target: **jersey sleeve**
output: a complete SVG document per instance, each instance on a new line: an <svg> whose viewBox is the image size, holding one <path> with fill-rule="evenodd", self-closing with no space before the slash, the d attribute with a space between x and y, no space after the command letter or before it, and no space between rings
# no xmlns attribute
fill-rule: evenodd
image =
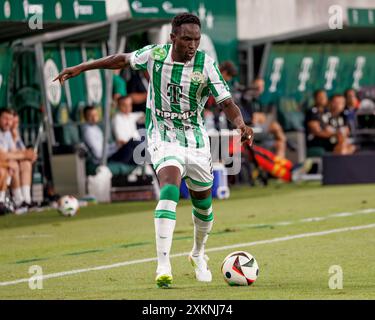
<svg viewBox="0 0 375 320"><path fill-rule="evenodd" d="M147 70L147 67L150 55L152 50L156 45L149 45L142 48L131 53L130 62L132 69L137 70Z"/></svg>
<svg viewBox="0 0 375 320"><path fill-rule="evenodd" d="M312 108L310 109L306 112L305 121L307 123L311 121L320 121L319 113L314 109L316 108Z"/></svg>
<svg viewBox="0 0 375 320"><path fill-rule="evenodd" d="M221 103L223 101L231 97L230 89L225 81L222 76L216 63L216 62L212 61L214 62L208 64L208 86L211 92L214 97L217 104Z"/></svg>

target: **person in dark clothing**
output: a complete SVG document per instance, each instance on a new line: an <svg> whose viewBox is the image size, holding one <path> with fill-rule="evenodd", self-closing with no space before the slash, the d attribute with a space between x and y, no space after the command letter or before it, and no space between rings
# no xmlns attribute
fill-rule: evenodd
<svg viewBox="0 0 375 320"><path fill-rule="evenodd" d="M132 99L133 103L133 112L146 112L147 93L148 87L149 77L147 72L141 71L133 71L130 79L127 84L127 88L128 94Z"/></svg>
<svg viewBox="0 0 375 320"><path fill-rule="evenodd" d="M264 87L265 85L264 80L260 78L256 78L253 82L251 88L245 92L242 96L241 101L243 116L247 124L260 128L264 133L271 133L275 140L274 146L276 155L282 158L286 158L286 142L287 140L283 129L277 120L273 118L271 114L267 114L267 110L260 101L260 97L264 91Z"/></svg>
<svg viewBox="0 0 375 320"><path fill-rule="evenodd" d="M344 112L347 118L348 124L350 130L350 134L353 135L355 131L356 125L356 113L360 106L360 101L355 90L351 88L346 90L344 94L346 100L346 104Z"/></svg>
<svg viewBox="0 0 375 320"><path fill-rule="evenodd" d="M327 152L332 152L336 154L352 154L355 150L355 146L349 143L348 138L349 130L344 112L345 102L345 98L341 95L336 94L332 96L327 107L327 96L325 90L318 90L314 93L315 105L307 111L305 120L306 132L306 140L307 148L319 147L324 149Z"/></svg>

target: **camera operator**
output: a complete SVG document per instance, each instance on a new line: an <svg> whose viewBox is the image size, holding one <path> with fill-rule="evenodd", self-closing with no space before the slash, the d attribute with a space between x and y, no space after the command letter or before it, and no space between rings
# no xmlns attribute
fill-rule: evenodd
<svg viewBox="0 0 375 320"><path fill-rule="evenodd" d="M270 133L274 137L275 141L274 146L276 155L281 158L285 158L286 148L286 137L280 124L274 119L274 115L266 110L265 106L263 106L260 100L260 97L264 91L265 84L263 78L254 79L250 88L244 90L241 99L242 110L245 123L252 126L260 129L264 133Z"/></svg>

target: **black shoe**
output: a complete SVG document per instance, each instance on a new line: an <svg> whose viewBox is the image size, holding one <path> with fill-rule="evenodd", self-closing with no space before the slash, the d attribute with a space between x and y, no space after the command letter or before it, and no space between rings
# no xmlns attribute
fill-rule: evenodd
<svg viewBox="0 0 375 320"><path fill-rule="evenodd" d="M0 202L0 215L5 215L13 212L12 211L12 210L2 202Z"/></svg>

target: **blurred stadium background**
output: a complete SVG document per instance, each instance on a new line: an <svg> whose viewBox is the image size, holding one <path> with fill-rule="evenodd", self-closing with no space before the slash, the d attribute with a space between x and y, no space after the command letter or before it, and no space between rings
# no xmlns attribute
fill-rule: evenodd
<svg viewBox="0 0 375 320"><path fill-rule="evenodd" d="M249 205L258 207L265 220L289 220L291 216L275 214L276 207L257 200L278 193L285 212L294 208L298 214L294 218L310 218L303 213L303 203L318 214L371 209L371 185L351 186L346 189L322 189L321 185L375 183L375 22L375 2L371 0L190 0L106 0L0 0L0 107L16 110L20 118L20 134L26 146L37 147L38 158L33 167L31 192L33 201L40 207L54 207L60 195L72 194L81 200L82 209L77 221L76 232L84 229L84 218L94 230L98 230L91 219L97 211L98 224L107 211L131 213L123 219L131 219L136 211L151 210L159 194L156 179L151 167L108 162L105 147L100 160L95 162L82 139L82 127L85 123L84 108L89 105L98 111L105 141L114 141L110 120L116 111L116 95L144 93L139 74L125 69L116 74L112 71L91 71L67 82L63 86L52 81L63 68L118 52L130 52L149 44L169 42L170 20L177 13L187 11L196 13L202 21L201 47L220 63L231 61L237 70L229 81L235 100L246 111L246 103L256 97L268 119L279 123L285 136L285 155L276 159L275 136L261 129L256 131L255 144L260 150L243 149L241 153L241 171L237 175L225 177L226 167L220 162L215 164L214 197L230 199L216 204L219 211L231 210L230 200L241 201L232 205L236 212ZM357 98L347 142L356 147L355 153L343 155L315 146L309 147L306 114L315 105L314 94L319 89L324 90L328 97L353 89ZM6 216L2 222L5 238L15 236L14 232L50 232L38 229L42 224L59 223L49 210L43 213L32 213L22 221ZM211 136L227 135L232 129L221 113L212 110L216 107L210 104L205 112L206 124ZM90 250L87 239L65 237L61 235L72 247L60 247L56 241L55 251ZM27 254L15 245L14 253L3 251L3 260L31 262ZM222 215L224 223L218 230L230 232L249 219L244 213L234 220L236 227ZM128 239L131 247L153 237L150 217L149 234L139 233ZM20 271L9 272L4 268L0 281L23 277ZM254 79L264 79L264 91L257 97ZM90 264L110 263L96 253ZM328 192L319 209L311 203L319 202L319 192ZM320 298L318 289L313 295L288 296L292 298ZM29 241L30 249L37 257L39 243ZM140 258L154 255L151 250L140 249ZM89 206L95 202L119 202L108 206ZM17 297L18 291L3 291L5 297ZM282 166L287 162L290 175L286 178ZM150 200L150 206L136 202L128 204L136 200ZM69 262L67 268L80 267L80 263ZM103 298L107 296L93 293L85 297ZM120 240L111 236L104 246ZM135 111L144 111L141 100ZM294 178L291 168L298 170L299 175ZM38 18L42 17L42 28L38 29ZM365 235L362 242L356 238L360 247L366 242ZM181 195L189 197L182 186ZM252 192L260 198L251 200ZM191 296L200 298L198 290ZM259 296L267 298L268 290ZM71 292L65 297L78 297ZM372 297L359 294L351 297ZM41 255L53 252L46 249ZM51 270L60 271L56 265ZM57 290L51 297L58 297ZM189 226L186 218L183 226ZM28 297L26 292L19 297Z"/></svg>
<svg viewBox="0 0 375 320"><path fill-rule="evenodd" d="M98 110L107 137L111 138L110 119L114 105L112 93L117 89L112 84L112 73L103 71L87 73L62 86L51 80L62 68L112 53L130 51L151 43L162 43L169 40L169 21L178 11L193 11L202 19L202 39L201 48L217 59L218 63L232 61L239 71L232 82L233 94L240 106L244 92L251 92L252 81L259 77L264 79L265 84L261 102L281 125L287 139L286 157L295 164L302 163L308 154L319 167L309 179L322 179L321 149L306 150L306 127L304 122L306 110L314 105L313 94L316 89L324 89L329 96L353 87L367 108L357 132L351 131L351 137L360 149L373 149L374 125L373 112L375 68L374 60L374 6L372 1L264 1L225 1L218 6L216 1L190 1L188 5L182 1L165 2L161 1L11 1L1 0L0 22L2 27L0 68L1 72L0 106L14 108L20 115L21 135L26 145L33 145L41 140L38 162L33 173L34 200L41 203L48 195L69 193L83 198L87 193L87 176L95 173L95 168L76 149L81 142L80 129L84 121L83 110L86 105L94 105ZM112 199L124 200L127 196L119 190L144 190L140 193L128 193L129 197L153 197L153 189L133 186L127 189L119 175L126 175L135 168L120 166L111 168L117 193L112 191ZM30 20L37 12L42 13L42 30L29 24ZM227 123L221 115L215 115L217 122L212 125L213 129L228 129ZM348 178L348 182L365 180L366 173L357 172ZM129 70L119 74L128 83L134 75ZM333 172L327 179L331 182L339 182L340 173ZM44 128L42 138L38 141L38 129L42 122ZM272 136L259 137L260 143L270 140L272 150ZM209 111L206 118L208 127L212 122ZM64 172L60 170L60 163L66 164ZM101 162L106 163L105 154ZM367 180L375 178L367 176Z"/></svg>

